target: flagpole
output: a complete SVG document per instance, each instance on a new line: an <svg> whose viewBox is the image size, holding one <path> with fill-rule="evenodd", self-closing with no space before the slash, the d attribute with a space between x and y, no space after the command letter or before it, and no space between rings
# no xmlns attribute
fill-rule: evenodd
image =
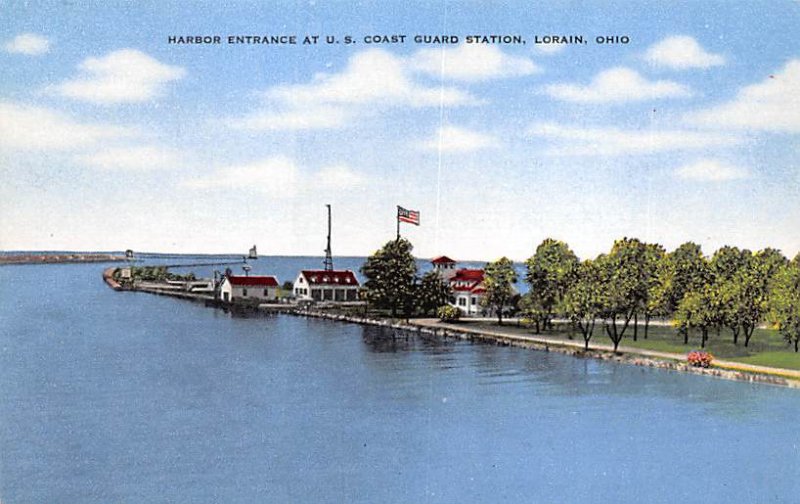
<svg viewBox="0 0 800 504"><path fill-rule="evenodd" d="M399 241L400 237L400 218L399 220L400 214L400 208L398 205L397 209L397 213L396 218L397 224L396 222L397 228L396 241Z"/></svg>

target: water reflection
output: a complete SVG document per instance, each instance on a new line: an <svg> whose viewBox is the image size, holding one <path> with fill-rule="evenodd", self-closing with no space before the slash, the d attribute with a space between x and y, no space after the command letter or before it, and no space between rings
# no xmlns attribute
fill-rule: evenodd
<svg viewBox="0 0 800 504"><path fill-rule="evenodd" d="M514 384L534 390L538 395L561 396L576 398L605 397L611 402L623 399L645 401L655 396L678 408L708 414L722 415L733 418L746 419L761 414L761 405L774 399L774 395L784 393L780 388L761 384L728 381L717 378L565 355L559 353L500 346L490 343L448 339L390 328L365 326L361 329L363 345L372 353L392 354L392 367L396 369L427 367L431 369L447 370L465 367L473 371L476 385L499 390ZM396 361L408 361L403 365Z"/></svg>

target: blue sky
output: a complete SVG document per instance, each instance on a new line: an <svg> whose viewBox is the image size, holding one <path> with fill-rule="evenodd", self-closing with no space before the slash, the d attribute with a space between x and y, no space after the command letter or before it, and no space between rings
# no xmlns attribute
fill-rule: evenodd
<svg viewBox="0 0 800 504"><path fill-rule="evenodd" d="M800 251L800 51L796 39L800 8L797 2L509 2L487 5L477 2L277 2L232 2L227 6L160 2L120 3L0 2L0 216L0 249L125 249L184 252L242 252L255 242L263 254L320 255L325 245L325 202L334 205L334 254L366 255L394 236L396 204L421 211L421 227L402 227L421 257L445 254L462 259L527 258L546 236L566 240L582 258L608 250L614 239L632 235L671 248L691 239L710 253L725 243L755 249L773 245L791 257ZM227 35L296 35L298 45L230 45ZM526 44L466 44L470 35L522 35ZM220 35L219 45L168 44L168 36ZM582 35L588 43L573 45L534 44L545 35ZM417 44L414 35L458 35L459 44ZM405 44L367 44L366 35L406 35ZM597 44L595 36L629 36L628 44ZM325 36L353 36L356 44L324 44ZM317 45L301 45L304 35L320 35Z"/></svg>

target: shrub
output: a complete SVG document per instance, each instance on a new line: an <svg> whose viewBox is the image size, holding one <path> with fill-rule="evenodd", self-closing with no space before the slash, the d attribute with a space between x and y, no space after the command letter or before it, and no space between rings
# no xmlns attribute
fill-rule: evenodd
<svg viewBox="0 0 800 504"><path fill-rule="evenodd" d="M708 368L713 360L713 355L705 351L693 351L688 353L687 357L687 361L691 366L698 367Z"/></svg>
<svg viewBox="0 0 800 504"><path fill-rule="evenodd" d="M455 307L448 305L440 306L437 310L437 315L441 321L446 322L452 322L457 321L460 317L461 313L459 309Z"/></svg>

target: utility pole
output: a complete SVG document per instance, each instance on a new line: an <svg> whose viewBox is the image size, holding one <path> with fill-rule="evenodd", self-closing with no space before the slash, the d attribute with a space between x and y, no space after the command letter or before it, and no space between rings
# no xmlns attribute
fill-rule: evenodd
<svg viewBox="0 0 800 504"><path fill-rule="evenodd" d="M333 271L333 262L331 248L331 204L326 204L328 215L328 225L327 242L327 246L325 250L324 271Z"/></svg>

